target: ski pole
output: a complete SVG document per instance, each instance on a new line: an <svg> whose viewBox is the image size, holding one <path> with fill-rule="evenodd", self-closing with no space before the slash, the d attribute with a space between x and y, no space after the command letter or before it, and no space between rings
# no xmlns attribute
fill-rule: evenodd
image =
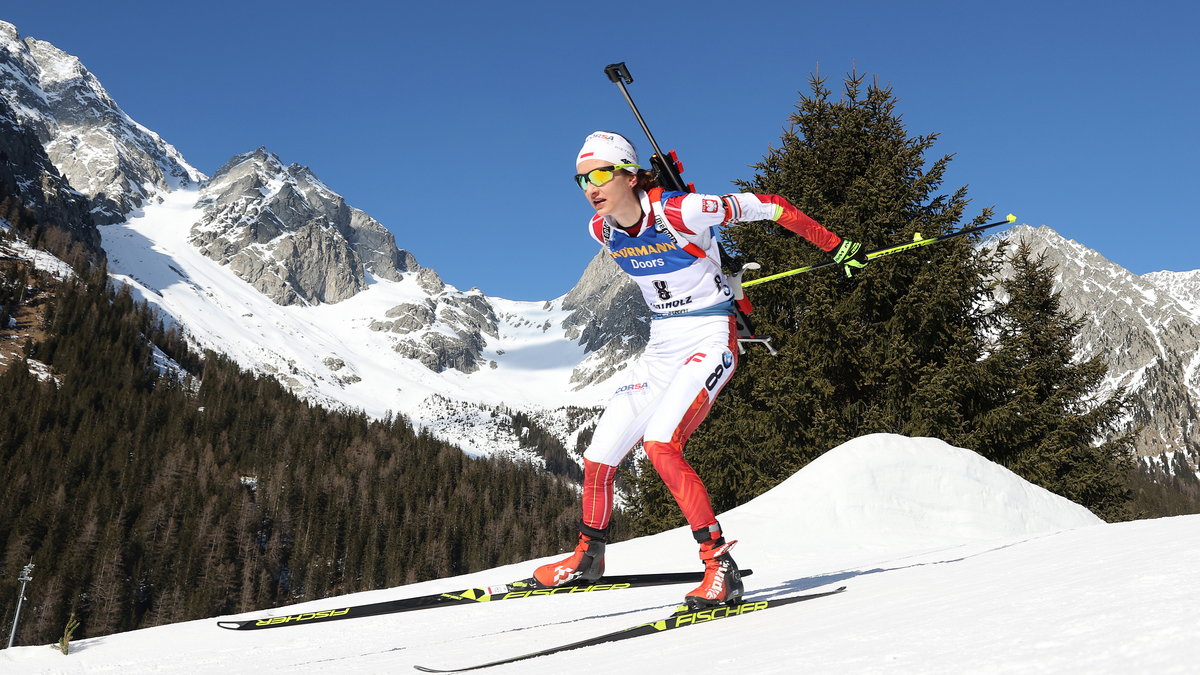
<svg viewBox="0 0 1200 675"><path fill-rule="evenodd" d="M694 187L684 183L681 174L684 168L673 149L668 155L662 152L640 112L630 95L625 85L633 83L633 78L624 62L605 66L605 73L611 81L619 87L653 149L654 153L650 159L651 164L658 174L663 177L671 190L682 192L695 192Z"/></svg>
<svg viewBox="0 0 1200 675"><path fill-rule="evenodd" d="M909 250L914 248L926 246L953 238L976 233L986 229L1015 222L1017 218L1014 214L1008 214L1005 220L934 237L923 238L920 232L915 234L912 242L868 252L867 256L868 260ZM748 287L814 270L837 265L836 261L828 261L823 263L807 266L752 280L742 282L742 287Z"/></svg>

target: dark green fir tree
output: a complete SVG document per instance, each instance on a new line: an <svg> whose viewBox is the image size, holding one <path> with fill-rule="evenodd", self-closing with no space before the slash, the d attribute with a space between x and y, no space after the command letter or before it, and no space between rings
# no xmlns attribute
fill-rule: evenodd
<svg viewBox="0 0 1200 675"><path fill-rule="evenodd" d="M1117 433L1125 405L1124 392L1100 398L1105 366L1097 359L1076 361L1072 345L1082 324L1066 314L1053 290L1053 272L1022 247L1010 256L1004 246L979 248L964 237L876 260L851 279L831 268L766 284L752 290L758 332L774 336L781 353L774 358L761 351L746 354L734 379L718 399L709 418L690 441L686 456L706 482L718 513L763 493L827 450L860 435L877 432L936 437L977 452L1111 520L1128 516L1131 467L1128 436ZM937 135L910 136L902 123L892 91L852 74L846 78L837 101L820 77L810 78L811 94L801 98L779 147L764 157L753 180L739 186L754 193L779 194L840 235L871 249L984 223L992 214L986 209L966 223L967 189L938 194L950 157L925 160ZM726 230L726 245L772 272L828 260L828 255L771 223L747 223ZM677 507L652 470L645 466L635 477L629 517L634 530L644 533L682 524ZM1007 301L997 302L992 294L1000 277Z"/></svg>
<svg viewBox="0 0 1200 675"><path fill-rule="evenodd" d="M1026 479L1085 506L1109 521L1125 517L1130 495L1125 478L1132 469L1130 435L1117 433L1126 405L1123 389L1101 400L1098 393L1108 368L1097 356L1087 361L1076 361L1073 346L1083 322L1066 314L1054 289L1054 269L1046 265L1044 256L1035 256L1024 242L1009 257L1010 272L1004 276L1003 288L1009 299L995 307L994 342L988 358L980 364L980 377L987 381L988 410L978 416L962 444L1008 467Z"/></svg>
<svg viewBox="0 0 1200 675"><path fill-rule="evenodd" d="M772 335L781 352L774 358L761 351L746 353L732 382L719 397L707 421L688 443L687 457L706 482L717 512L732 508L772 487L824 452L854 437L877 431L953 438L967 429L969 401L977 395L968 376L983 352L978 330L990 289L986 280L995 265L991 253L980 253L964 238L877 260L852 279L832 268L756 286L751 293L757 332ZM938 193L951 157L925 158L937 135L911 136L903 125L892 90L853 73L845 78L837 99L820 76L810 78L811 93L801 98L779 145L758 164L755 179L738 187L750 192L781 195L834 232L872 249L911 240L916 233L932 237L986 221L989 210L963 224L968 201L965 187L948 195ZM725 244L745 259L758 261L766 271L775 272L828 260L831 255L771 222L734 225L725 231ZM638 478L631 513L637 531L647 532L682 523L676 506L651 469Z"/></svg>

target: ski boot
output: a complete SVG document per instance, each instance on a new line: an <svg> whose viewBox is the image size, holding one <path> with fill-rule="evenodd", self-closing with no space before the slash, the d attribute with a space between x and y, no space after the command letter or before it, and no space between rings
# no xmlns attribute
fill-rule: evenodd
<svg viewBox="0 0 1200 675"><path fill-rule="evenodd" d="M693 531L693 535L700 544L700 558L705 566L705 575L700 585L685 596L685 603L689 609L694 610L725 604L734 605L740 602L743 594L743 586L738 568L729 552L736 541L725 542L719 524Z"/></svg>
<svg viewBox="0 0 1200 675"><path fill-rule="evenodd" d="M580 582L594 582L602 577L604 570L604 554L607 537L607 528L600 530L581 524L578 542L571 556L561 561L544 565L535 570L534 578L542 587L555 587Z"/></svg>

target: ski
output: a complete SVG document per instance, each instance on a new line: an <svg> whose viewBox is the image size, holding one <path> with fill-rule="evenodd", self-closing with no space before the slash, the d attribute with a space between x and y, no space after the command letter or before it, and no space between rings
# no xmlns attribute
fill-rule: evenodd
<svg viewBox="0 0 1200 675"><path fill-rule="evenodd" d="M477 670L558 653L566 651L660 633L669 630L704 623L837 594L845 591L847 587L843 586L835 590L780 598L747 601L731 606L725 605L692 611L685 606L679 608L670 617L571 643L485 663L457 668L439 669L414 664L416 670L431 673L450 673Z"/></svg>
<svg viewBox="0 0 1200 675"><path fill-rule="evenodd" d="M685 583L698 583L704 578L702 572L657 573L607 576L595 583L544 588L532 578L525 579L504 584L401 599L272 617L244 620L218 621L216 625L229 630L254 630L404 612L439 607L533 597L607 591ZM742 570L742 577L752 574L752 570Z"/></svg>

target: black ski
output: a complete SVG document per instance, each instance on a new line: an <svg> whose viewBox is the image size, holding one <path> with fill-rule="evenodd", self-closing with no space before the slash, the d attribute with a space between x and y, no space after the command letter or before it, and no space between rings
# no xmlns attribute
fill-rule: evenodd
<svg viewBox="0 0 1200 675"><path fill-rule="evenodd" d="M724 605L694 611L681 606L674 614L667 618L575 642L476 665L450 669L439 669L414 665L418 671L433 673L447 673L477 670L591 646L619 641L640 636L656 634L669 630L741 615L840 593L847 589L844 585L835 590L780 598L747 601L731 606Z"/></svg>
<svg viewBox="0 0 1200 675"><path fill-rule="evenodd" d="M701 572L658 573L606 576L596 583L545 588L531 578L504 584L353 606L256 619L217 622L218 626L231 630L254 630L404 612L444 606L490 602L520 598L594 592L685 583L699 583L704 576ZM752 574L751 570L742 570L741 576Z"/></svg>

